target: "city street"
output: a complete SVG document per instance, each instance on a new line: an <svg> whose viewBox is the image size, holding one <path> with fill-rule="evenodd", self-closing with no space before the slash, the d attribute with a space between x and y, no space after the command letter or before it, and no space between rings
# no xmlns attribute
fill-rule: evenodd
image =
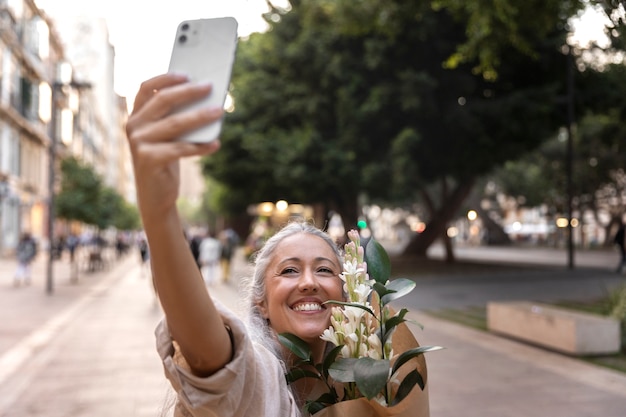
<svg viewBox="0 0 626 417"><path fill-rule="evenodd" d="M68 266L60 261L55 266L55 290L53 296L45 293L45 259L37 260L33 285L13 289L10 278L14 264L7 260L0 261L0 313L4 319L0 327L0 417L52 416L157 416L171 398L154 345L153 329L161 316L146 270L142 271L137 254L132 253L104 271L81 275L78 284L70 284ZM586 291L605 284L616 285L625 278L598 268L581 268L571 272L559 267L504 267L482 274L472 270L465 274L416 276L417 289L401 301L411 309L411 317L425 326L414 332L422 344L445 346L445 350L428 353L431 416L436 417L519 417L531 415L555 417L623 417L626 409L626 375L587 364L579 360L437 319L424 313L422 309L477 304L491 297L535 299L548 296L583 297ZM213 287L212 294L237 311L238 291L234 284ZM474 257L486 256L494 262L502 255L508 260L513 254L486 248L475 248ZM249 274L249 267L239 255L233 269L236 278ZM537 251L525 252L528 259L542 258ZM607 253L606 266L611 255Z"/></svg>

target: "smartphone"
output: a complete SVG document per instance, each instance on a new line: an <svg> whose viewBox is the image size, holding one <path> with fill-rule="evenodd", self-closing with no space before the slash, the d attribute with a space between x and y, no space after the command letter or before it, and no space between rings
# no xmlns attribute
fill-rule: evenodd
<svg viewBox="0 0 626 417"><path fill-rule="evenodd" d="M229 87L232 68L234 62L238 38L237 33L237 21L231 17L214 18L182 21L178 26L169 64L169 72L183 73L190 77L191 82L211 82L213 91L204 99L193 103L176 110L181 111L193 108L210 106L215 107L224 106ZM215 140L219 137L222 127L223 119L189 132L179 139L190 142L209 142Z"/></svg>

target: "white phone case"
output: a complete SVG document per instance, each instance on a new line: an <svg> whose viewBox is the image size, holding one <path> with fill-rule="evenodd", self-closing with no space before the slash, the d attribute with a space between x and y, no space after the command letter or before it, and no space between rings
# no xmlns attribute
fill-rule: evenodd
<svg viewBox="0 0 626 417"><path fill-rule="evenodd" d="M237 41L237 21L231 17L216 18L183 21L178 26L169 65L169 72L173 72L186 74L194 82L211 82L213 91L204 100L190 104L179 110L209 106L215 107L224 106L230 82L231 73L236 51ZM217 139L220 134L223 120L219 120L212 124L192 131L182 136L180 140L192 142L208 142Z"/></svg>

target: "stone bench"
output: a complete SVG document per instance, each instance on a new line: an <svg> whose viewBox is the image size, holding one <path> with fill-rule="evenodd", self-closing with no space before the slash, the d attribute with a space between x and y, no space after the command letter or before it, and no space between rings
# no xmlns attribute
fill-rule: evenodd
<svg viewBox="0 0 626 417"><path fill-rule="evenodd" d="M572 355L590 355L613 354L620 350L621 340L620 324L618 320L589 313L575 311L543 304L521 301L513 302L488 302L487 307L487 326L490 331L494 332Z"/></svg>

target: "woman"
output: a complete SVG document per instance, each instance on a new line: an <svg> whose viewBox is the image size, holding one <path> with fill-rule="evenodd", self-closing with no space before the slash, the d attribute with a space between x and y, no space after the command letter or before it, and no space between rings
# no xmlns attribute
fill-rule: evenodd
<svg viewBox="0 0 626 417"><path fill-rule="evenodd" d="M330 323L330 309L324 306L324 301L342 299L342 284L338 276L341 271L341 259L334 242L324 233L307 224L291 224L270 239L258 255L251 288L250 307L250 325L246 327L230 312L211 299L187 243L176 207L179 185L178 159L188 156L212 154L218 150L219 142L200 144L179 142L174 139L196 127L217 121L223 114L222 108L197 109L175 114L171 111L211 93L210 85L190 83L185 76L178 74L165 74L144 82L141 86L126 128L133 158L139 206L151 253L152 273L166 318L157 329L158 350L163 360L166 373L178 395L176 415L208 416L297 416L304 400L315 395L314 388L304 379L291 391L286 385L284 373L293 361L290 353L275 343L275 333L290 332L309 342L317 363L322 357L326 346L319 337Z"/></svg>

